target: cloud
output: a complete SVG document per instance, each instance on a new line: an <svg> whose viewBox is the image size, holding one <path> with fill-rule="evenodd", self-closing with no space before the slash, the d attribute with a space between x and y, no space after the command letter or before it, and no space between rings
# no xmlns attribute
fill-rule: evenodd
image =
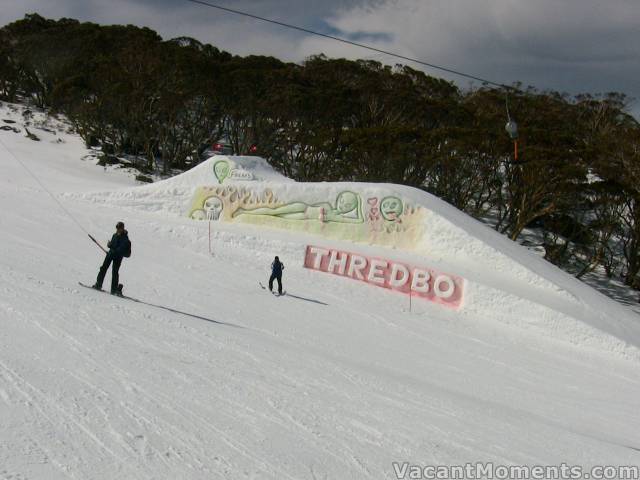
<svg viewBox="0 0 640 480"><path fill-rule="evenodd" d="M383 40L374 42L374 46L507 84L517 81L543 89L552 89L571 93L619 91L640 99L640 88L636 79L640 74L640 28L640 11L635 0L618 0L611 2L596 0L537 0L533 2L514 0L388 0L381 3L341 10L328 19L329 25L345 35L354 32L368 31L380 35ZM299 48L300 56L320 50L334 56L344 52L348 57L367 54L349 47L342 47L327 40L308 38ZM426 68L429 73L456 80L462 86L468 81ZM395 63L392 57L378 56L378 60Z"/></svg>
<svg viewBox="0 0 640 480"><path fill-rule="evenodd" d="M157 31L166 39L181 36L190 36L238 55L255 54L271 55L290 61L298 61L297 44L304 38L304 34L228 13L184 0L52 0L2 0L4 6L0 10L0 26L22 18L28 13L37 13L48 18L67 17L104 24L131 24L148 27ZM301 2L297 0L211 0L234 9L249 11L257 15L281 20L311 28L322 28L324 18L336 10L361 4L366 0L326 0L322 2L308 2L300 9Z"/></svg>

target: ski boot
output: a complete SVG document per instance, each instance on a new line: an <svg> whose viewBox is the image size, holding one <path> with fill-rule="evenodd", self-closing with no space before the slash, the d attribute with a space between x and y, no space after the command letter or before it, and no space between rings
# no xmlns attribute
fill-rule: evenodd
<svg viewBox="0 0 640 480"><path fill-rule="evenodd" d="M120 296L118 297L123 297L123 293L122 292L123 288L123 284L119 284L116 290L110 293L113 295Z"/></svg>

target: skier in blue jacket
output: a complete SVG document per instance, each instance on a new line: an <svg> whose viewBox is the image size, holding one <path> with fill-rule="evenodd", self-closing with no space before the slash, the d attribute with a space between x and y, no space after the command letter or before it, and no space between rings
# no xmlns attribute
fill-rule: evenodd
<svg viewBox="0 0 640 480"><path fill-rule="evenodd" d="M106 272L112 263L112 269L111 294L122 296L122 288L119 283L119 269L123 258L131 256L131 243L128 237L128 233L123 222L118 222L116 226L116 231L107 245L109 250L99 271L96 282L92 287L101 291Z"/></svg>
<svg viewBox="0 0 640 480"><path fill-rule="evenodd" d="M278 256L275 256L275 258L271 265L272 272L269 281L269 290L273 292L273 281L277 279L278 285L278 291L279 295L282 295L282 272L284 268L284 264L280 261Z"/></svg>

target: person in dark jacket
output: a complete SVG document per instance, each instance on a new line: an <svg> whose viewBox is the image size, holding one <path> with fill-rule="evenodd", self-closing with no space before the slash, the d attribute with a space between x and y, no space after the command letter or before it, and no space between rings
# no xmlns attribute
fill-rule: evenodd
<svg viewBox="0 0 640 480"><path fill-rule="evenodd" d="M282 296L282 272L284 268L284 264L280 262L279 257L275 256L273 263L271 264L272 272L269 281L269 290L273 292L273 281L277 279L278 285L278 293Z"/></svg>
<svg viewBox="0 0 640 480"><path fill-rule="evenodd" d="M107 244L109 250L99 271L96 282L92 287L101 291L103 282L109 267L112 263L112 269L111 294L122 296L121 290L119 287L119 270L123 258L130 256L131 244L123 222L118 222L116 226L116 232Z"/></svg>

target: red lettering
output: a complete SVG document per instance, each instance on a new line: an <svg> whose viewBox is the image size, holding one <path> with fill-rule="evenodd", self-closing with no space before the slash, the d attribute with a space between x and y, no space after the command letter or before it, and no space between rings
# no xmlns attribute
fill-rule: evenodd
<svg viewBox="0 0 640 480"><path fill-rule="evenodd" d="M304 267L310 269L347 277L374 285L442 304L451 307L457 308L461 306L463 297L464 279L458 276L437 271L433 269L410 265L400 262L366 256L359 254L332 249L313 246L307 246L305 256Z"/></svg>

